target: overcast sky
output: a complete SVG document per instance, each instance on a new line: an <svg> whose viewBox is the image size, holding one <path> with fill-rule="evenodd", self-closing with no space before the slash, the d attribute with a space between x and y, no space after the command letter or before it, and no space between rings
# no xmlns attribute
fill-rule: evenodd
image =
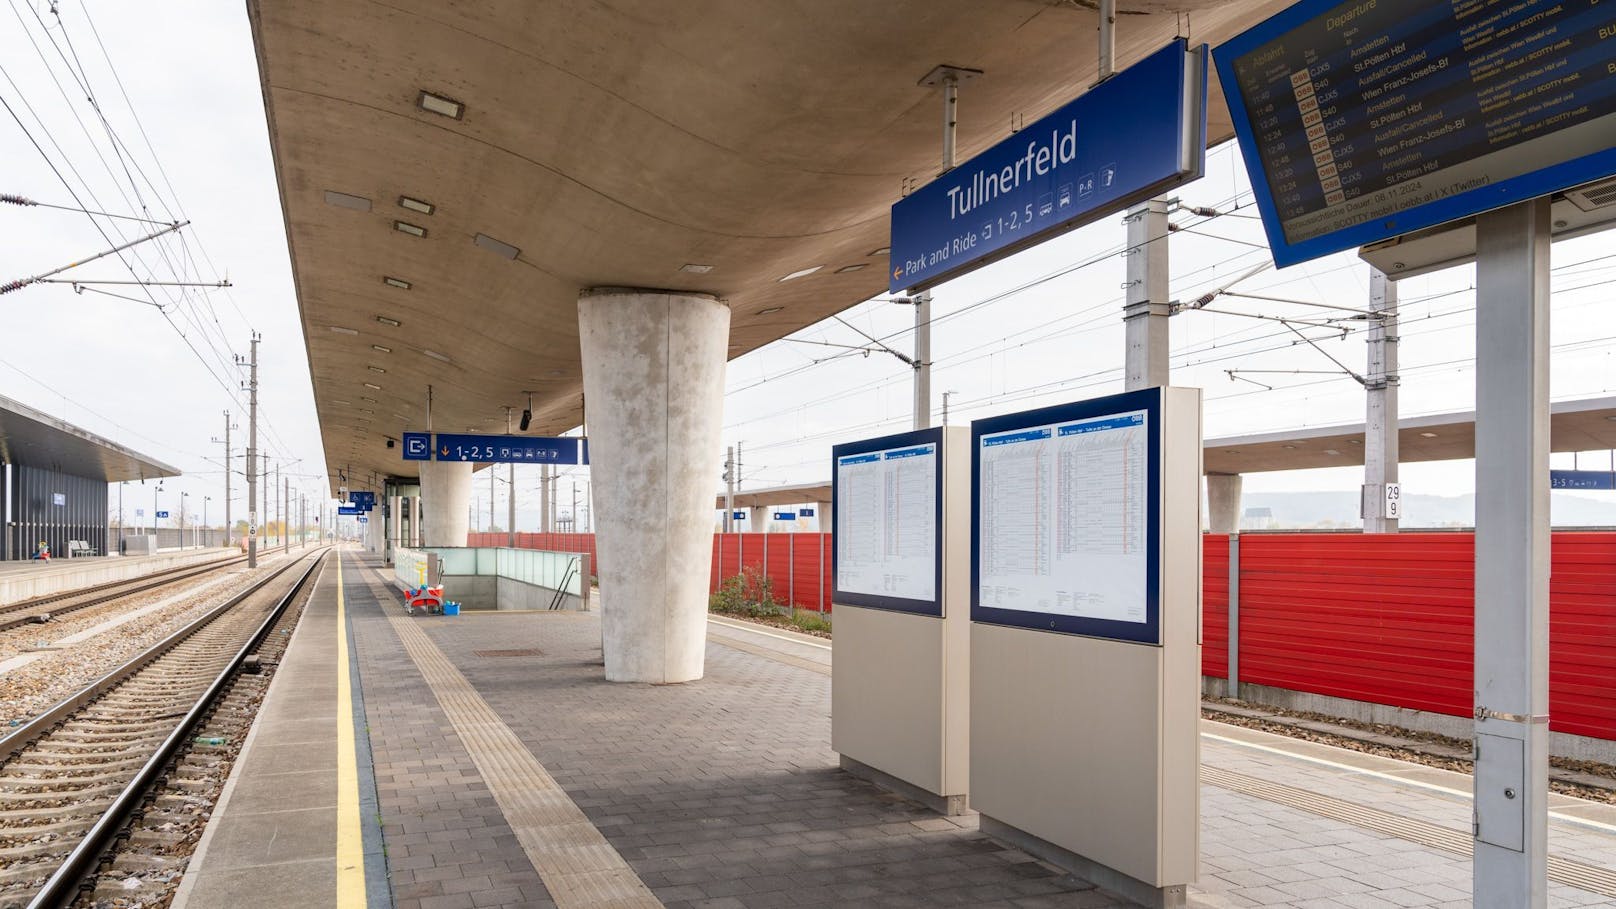
<svg viewBox="0 0 1616 909"><path fill-rule="evenodd" d="M164 509L184 490L192 513L211 495L209 518L219 519L224 410L236 414L236 470L245 438L244 373L233 365L254 330L262 333L260 384L265 446L310 497L322 494L325 473L245 5L187 0L161 5L63 0L59 27L45 0L10 0L0 19L0 149L0 191L52 203L129 215L193 221L179 238L143 244L126 255L141 277L233 282L232 290L150 289L164 307L40 284L0 297L0 392L175 465L187 476L165 484ZM936 289L933 315L934 409L951 390L950 423L1120 391L1123 359L1121 219L1112 217ZM907 429L912 407L911 370L889 353L854 354L820 343L862 345L858 332L831 321L731 362L723 442L742 445L745 488L828 479L830 444ZM1205 388L1207 437L1363 420L1364 396L1359 384L1277 322L1197 311L1172 319L1173 383ZM1468 409L1474 404L1472 268L1402 281L1402 414L1413 415ZM1174 299L1191 299L1268 260L1238 151L1231 143L1210 152L1207 178L1179 192L1187 205L1213 206L1226 215L1211 220L1181 212L1171 246ZM1552 393L1555 400L1607 395L1616 381L1606 297L1616 270L1607 235L1555 246ZM155 225L0 204L0 283L37 274L135 238ZM1244 292L1362 309L1368 301L1368 268L1348 253L1278 272L1266 271L1235 286ZM855 306L842 317L899 350L910 351L913 309L876 300ZM1457 495L1472 490L1471 464L1404 465L1404 494ZM1250 475L1246 490L1357 489L1360 468ZM1331 355L1360 373L1366 360L1362 332L1306 331ZM1264 301L1221 298L1212 308L1248 314L1313 319L1342 313ZM518 468L520 530L537 521L536 469ZM70 272L86 278L128 280L130 271L113 256ZM1003 112L975 110L965 89L959 116L1004 119ZM488 479L480 474L473 489L480 515L486 515ZM129 509L151 501L151 484L128 490ZM100 114L87 103L74 71L86 76ZM1602 453L1581 457L1581 467L1609 465ZM499 484L497 519L503 525L507 491ZM102 287L144 300L141 287ZM237 483L236 517L245 500Z"/></svg>

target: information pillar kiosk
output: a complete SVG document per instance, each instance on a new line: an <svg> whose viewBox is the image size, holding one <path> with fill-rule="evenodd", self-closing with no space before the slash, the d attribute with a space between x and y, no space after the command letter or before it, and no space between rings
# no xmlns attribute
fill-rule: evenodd
<svg viewBox="0 0 1616 909"><path fill-rule="evenodd" d="M938 427L837 446L833 448L834 579L833 600L836 631L832 685L832 743L845 769L949 815L966 811L968 775L969 584L969 429Z"/></svg>
<svg viewBox="0 0 1616 909"><path fill-rule="evenodd" d="M1197 869L1198 838L1201 395L1196 389L1155 388L979 421L972 424L970 794L983 830L1146 906L1182 906Z"/></svg>

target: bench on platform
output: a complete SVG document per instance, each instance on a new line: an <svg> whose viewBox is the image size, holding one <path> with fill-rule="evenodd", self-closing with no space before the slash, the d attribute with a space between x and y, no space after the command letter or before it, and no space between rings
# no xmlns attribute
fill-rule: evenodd
<svg viewBox="0 0 1616 909"><path fill-rule="evenodd" d="M98 555L98 551L89 545L87 541L77 540L69 540L67 546L69 558L84 556L94 556Z"/></svg>

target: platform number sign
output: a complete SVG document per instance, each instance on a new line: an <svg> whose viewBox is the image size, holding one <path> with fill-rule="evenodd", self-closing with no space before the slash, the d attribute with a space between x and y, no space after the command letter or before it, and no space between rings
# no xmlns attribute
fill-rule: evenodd
<svg viewBox="0 0 1616 909"><path fill-rule="evenodd" d="M1385 486L1384 517L1388 519L1400 519L1401 504L1400 483L1387 483Z"/></svg>

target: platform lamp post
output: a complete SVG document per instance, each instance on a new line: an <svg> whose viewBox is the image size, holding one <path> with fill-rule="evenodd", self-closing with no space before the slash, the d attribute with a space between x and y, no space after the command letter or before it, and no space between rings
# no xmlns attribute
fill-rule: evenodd
<svg viewBox="0 0 1616 909"><path fill-rule="evenodd" d="M152 513L153 523L152 528L154 537L159 539L154 542L154 550L157 548L156 543L160 542L160 537L158 521L158 512L159 496L164 491L161 479L158 485L154 491L154 500Z"/></svg>
<svg viewBox="0 0 1616 909"><path fill-rule="evenodd" d="M184 523L186 504L186 500L188 497L188 492L181 491L180 496L179 523L178 522L179 534L178 544L181 550L185 549L184 534Z"/></svg>
<svg viewBox="0 0 1616 909"><path fill-rule="evenodd" d="M205 528L209 528L207 515L208 509L208 504L211 500L211 496L204 496L203 520L202 525ZM208 536L207 545L211 546L211 529L207 530Z"/></svg>

